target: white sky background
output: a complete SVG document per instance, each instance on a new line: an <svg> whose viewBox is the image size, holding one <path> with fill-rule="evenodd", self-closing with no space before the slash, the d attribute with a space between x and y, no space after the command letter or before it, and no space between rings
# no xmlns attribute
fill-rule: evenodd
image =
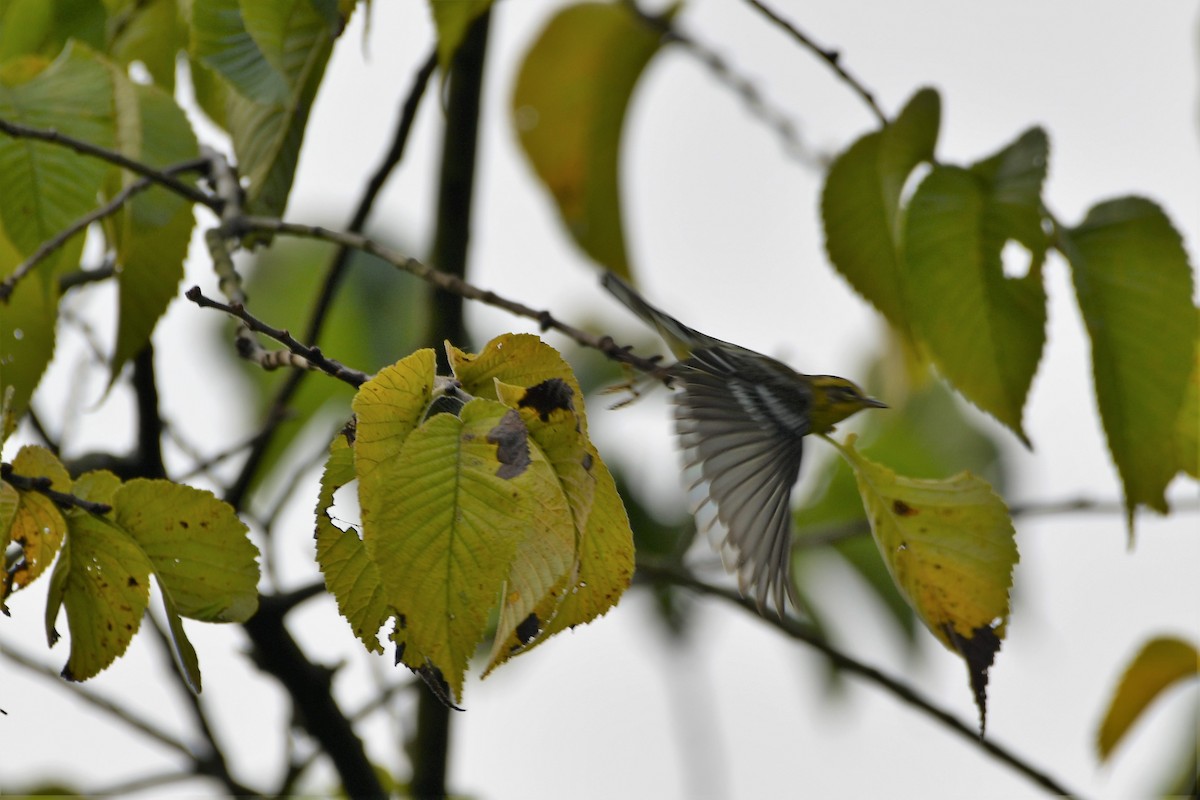
<svg viewBox="0 0 1200 800"><path fill-rule="evenodd" d="M1034 785L872 686L850 678L841 697L828 699L823 660L739 611L704 602L690 646L674 649L651 618L645 597L634 591L604 619L561 637L466 690L467 713L455 716L451 788L483 798L734 797L1015 797L1041 794ZM944 99L939 158L968 162L990 154L1035 123L1048 129L1052 147L1046 198L1057 217L1073 225L1094 202L1129 193L1148 195L1167 208L1195 262L1200 233L1200 159L1197 154L1197 12L1186 3L777 2L773 7L833 48L892 115L919 86L935 85ZM627 120L623 169L626 220L632 255L649 298L704 331L787 359L804 371L854 375L878 336L878 318L827 265L817 222L821 175L787 158L778 139L691 56L667 49L646 74ZM989 734L1088 797L1133 797L1159 769L1196 706L1196 687L1167 697L1106 768L1098 766L1091 746L1104 701L1128 659L1147 637L1167 631L1200 640L1200 518L1193 512L1171 518L1139 517L1137 547L1129 552L1120 514L1020 520L1013 617L989 685ZM560 230L548 197L532 180L510 130L508 104L518 60L558 2L506 0L494 14L471 267L474 282L571 320L594 320L630 341L640 335ZM361 12L340 42L312 117L289 218L342 225L393 132L397 109L433 39L425 5L377 1L364 58ZM1087 343L1063 263L1048 264L1049 340L1026 411L1033 455L1000 431L1014 461L1010 502L1120 495L1092 398ZM170 752L87 710L64 689L4 666L0 698L0 793L17 779L53 773L96 788L177 764ZM740 2L692 0L679 22L717 51L800 124L807 142L820 150L839 151L874 123L863 105L827 68ZM239 779L262 787L284 758L277 736L288 706L241 655L246 643L237 628L189 625L204 670L205 696ZM253 423L219 416L230 389L209 377L228 354L209 351L198 327L216 320L178 301L156 337L166 413L216 449ZM923 633L919 657L911 660L865 596L840 589L843 568L831 560L811 591L835 591L858 638L839 643L846 651L904 679L967 721L976 717L962 664ZM590 409L602 450L609 459L631 458L638 481L667 496L682 497L667 408L660 395L622 412ZM405 159L372 220L424 245L430 240L441 112L427 97ZM329 600L310 602L290 625L313 658L351 661L335 685L352 709L381 681L398 678L387 659L367 660ZM172 731L188 731L187 718L151 636L142 635L127 655L86 687L125 699ZM76 429L89 448L129 440L129 402L123 392L98 405L104 379L78 385L79 353L62 352L36 403L52 419L76 391L83 408ZM0 620L0 640L61 668L67 643L47 653L41 628L45 582L11 600L13 619ZM291 586L312 580L311 507L316 479L299 495L279 548ZM492 309L471 310L475 345L501 332L533 328ZM374 758L395 765L396 726L378 717L365 729ZM187 279L216 290L204 259L196 258ZM102 293L90 306L105 336L111 296ZM1196 484L1178 482L1171 498L1195 502Z"/></svg>

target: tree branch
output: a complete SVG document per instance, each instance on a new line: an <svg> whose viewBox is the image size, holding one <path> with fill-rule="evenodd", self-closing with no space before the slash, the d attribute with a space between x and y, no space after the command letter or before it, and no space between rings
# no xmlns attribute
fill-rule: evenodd
<svg viewBox="0 0 1200 800"><path fill-rule="evenodd" d="M36 128L0 119L0 132L15 138L34 139L65 147L83 155L95 157L135 173L174 192L195 203L202 204L220 215L223 204L221 200L186 184L165 171L154 168L114 150L98 146L52 130Z"/></svg>
<svg viewBox="0 0 1200 800"><path fill-rule="evenodd" d="M837 50L824 48L817 44L813 39L765 5L761 0L744 0L752 7L788 34L802 46L829 64L838 77L852 89L868 106L881 125L886 125L888 121L886 116L879 107L872 92L856 78L849 74L841 64L840 54Z"/></svg>
<svg viewBox="0 0 1200 800"><path fill-rule="evenodd" d="M982 738L974 728L931 702L910 686L836 649L818 635L813 627L790 617L781 617L769 612L759 614L755 603L732 590L705 583L674 564L667 562L638 561L638 573L720 599L739 607L777 629L788 637L804 643L825 655L836 666L882 688L903 702L918 709L992 756L1051 792L1062 796L1079 797L1077 793L1068 790L1046 772L989 739Z"/></svg>
<svg viewBox="0 0 1200 800"><path fill-rule="evenodd" d="M39 476L35 477L25 476L14 473L12 465L4 462L0 467L0 478L18 490L33 491L45 496L59 506L65 508L77 508L100 516L108 513L113 509L109 505L86 500L75 495L54 490L49 477Z"/></svg>

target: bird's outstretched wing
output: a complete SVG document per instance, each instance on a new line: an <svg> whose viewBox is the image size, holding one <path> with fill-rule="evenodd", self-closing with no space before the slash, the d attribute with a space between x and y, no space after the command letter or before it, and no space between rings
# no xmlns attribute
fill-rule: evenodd
<svg viewBox="0 0 1200 800"><path fill-rule="evenodd" d="M812 398L802 384L786 381L764 370L750 352L700 350L671 369L678 378L680 391L675 394L676 424L688 467L698 467L700 475L693 487L703 493L694 511L700 516L706 505L714 522L724 534L723 548L732 552L742 593L752 592L761 611L770 596L781 616L785 612L785 597L793 592L789 575L791 542L790 494L798 475L803 453L803 436L809 432L808 413Z"/></svg>

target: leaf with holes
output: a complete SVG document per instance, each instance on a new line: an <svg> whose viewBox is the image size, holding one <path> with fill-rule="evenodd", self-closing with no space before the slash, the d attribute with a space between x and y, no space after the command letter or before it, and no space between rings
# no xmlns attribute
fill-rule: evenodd
<svg viewBox="0 0 1200 800"><path fill-rule="evenodd" d="M31 584L51 565L62 543L66 530L66 524L61 513L52 500L37 491L19 491L18 503L7 532L7 540L19 546L21 551L0 577L0 603L10 594ZM12 463L14 473L26 477L48 478L52 489L62 492L71 492L72 483L66 470L50 450L37 446L25 446L17 454Z"/></svg>

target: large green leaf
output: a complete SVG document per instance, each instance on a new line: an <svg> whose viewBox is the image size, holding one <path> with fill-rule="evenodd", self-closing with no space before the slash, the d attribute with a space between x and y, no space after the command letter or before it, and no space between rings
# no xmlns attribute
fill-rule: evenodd
<svg viewBox="0 0 1200 800"><path fill-rule="evenodd" d="M54 144L0 135L0 182L5 188L0 194L0 221L18 252L25 256L97 205L99 189L108 167L106 163ZM114 138L113 88L108 68L83 46L72 43L50 64L33 58L12 61L0 68L0 118L37 128L50 129L101 146L111 146ZM41 270L47 281L56 261L53 256Z"/></svg>
<svg viewBox="0 0 1200 800"><path fill-rule="evenodd" d="M102 0L9 0L0 4L0 63L21 55L34 54L50 57L56 56L70 39L82 42L95 49L103 49L107 18L106 8Z"/></svg>
<svg viewBox="0 0 1200 800"><path fill-rule="evenodd" d="M1166 512L1165 488L1177 471L1185 467L1175 443L1197 348L1197 313L1192 303L1194 288L1192 270L1180 236L1162 210L1149 200L1129 196L1095 205L1080 225L1062 233L1060 245L1070 263L1078 301L1092 344L1093 373L1098 404L1109 446L1124 486L1126 506L1131 529L1133 509L1140 504Z"/></svg>
<svg viewBox="0 0 1200 800"><path fill-rule="evenodd" d="M631 96L645 67L657 52L662 41L660 33L638 21L629 9L618 3L583 2L563 8L547 24L523 60L512 99L514 122L521 145L536 173L554 199L565 227L583 250L604 267L628 278L630 270L620 207L618 171L622 125Z"/></svg>
<svg viewBox="0 0 1200 800"><path fill-rule="evenodd" d="M269 104L285 102L288 95L287 81L265 57L257 43L246 28L239 0L207 0L191 4L191 48L193 56L222 77L240 94L253 101ZM264 4L277 8L283 4L280 0L265 0Z"/></svg>
<svg viewBox="0 0 1200 800"><path fill-rule="evenodd" d="M905 241L907 307L915 333L943 373L965 397L1001 421L1028 444L1022 425L1023 407L1045 343L1046 301L1039 261L1022 278L1005 277L1000 254L1007 240L1028 237L1026 218L1041 206L1037 197L1018 190L1028 184L1027 170L1007 164L1022 157L1040 164L1044 174L1044 153L1032 152L1023 138L998 157L1006 164L1003 170L990 166L973 170L937 165L917 189L908 207Z"/></svg>
<svg viewBox="0 0 1200 800"><path fill-rule="evenodd" d="M836 159L830 169L823 189L821 211L829 257L835 268L899 330L908 333L909 325L904 303L901 242L903 215L900 200L905 185L916 166L933 159L940 122L940 98L934 89L921 89L908 103L895 120L880 130L864 135Z"/></svg>
<svg viewBox="0 0 1200 800"><path fill-rule="evenodd" d="M111 371L114 382L125 362L137 354L147 343L158 321L177 292L195 220L191 205L184 199L160 187L154 187L134 197L116 223L121 227L116 254L119 271L118 330ZM118 97L128 97L130 102L118 102L118 109L122 119L121 130L132 129L136 134L121 139L125 154L151 166L164 167L198 156L197 140L184 113L170 96L156 87L147 85L128 85L128 92L119 93ZM119 83L127 80L117 74L114 79ZM137 179L126 173L126 183Z"/></svg>

